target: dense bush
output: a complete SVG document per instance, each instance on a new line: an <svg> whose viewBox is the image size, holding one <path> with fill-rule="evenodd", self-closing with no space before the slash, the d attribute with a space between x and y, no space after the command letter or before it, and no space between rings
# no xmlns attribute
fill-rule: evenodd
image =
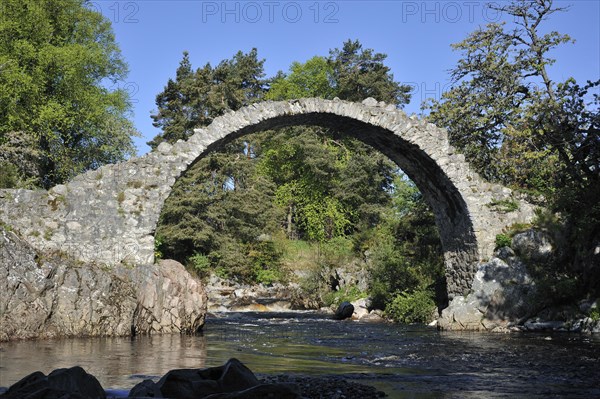
<svg viewBox="0 0 600 399"><path fill-rule="evenodd" d="M198 253L189 258L190 264L194 271L201 277L208 277L210 273L211 269L210 259L205 255Z"/></svg>
<svg viewBox="0 0 600 399"><path fill-rule="evenodd" d="M422 289L418 289L411 293L404 292L396 294L391 302L387 304L385 311L386 315L397 322L408 323L428 323L435 317L436 305L433 298L434 294L430 290Z"/></svg>
<svg viewBox="0 0 600 399"><path fill-rule="evenodd" d="M345 301L352 302L358 299L366 297L368 295L364 292L358 287L354 285L352 286L344 287L339 290L335 291L330 291L323 296L323 302L325 306L335 306Z"/></svg>

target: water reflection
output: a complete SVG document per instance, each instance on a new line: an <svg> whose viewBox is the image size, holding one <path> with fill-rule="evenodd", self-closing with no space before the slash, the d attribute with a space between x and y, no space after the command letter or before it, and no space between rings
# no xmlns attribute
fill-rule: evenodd
<svg viewBox="0 0 600 399"><path fill-rule="evenodd" d="M4 343L0 352L0 386L8 386L27 374L37 370L47 373L57 368L79 365L98 378L104 387L130 387L146 376L160 376L169 369L178 368L201 368L207 366L207 339L203 336L187 336L186 335L141 336L133 338L82 338Z"/></svg>
<svg viewBox="0 0 600 399"><path fill-rule="evenodd" d="M37 370L47 373L56 368L80 365L97 377L105 388L129 388L145 378L156 378L173 368L198 368L218 365L235 356L257 373L341 374L377 386L390 394L390 398L433 397L461 398L506 397L544 398L551 396L580 398L600 397L600 338L587 336L562 334L551 335L511 334L441 333L425 327L359 323L348 321L336 322L312 313L264 314L225 314L208 320L202 336L167 335L118 338L74 339L3 343L0 350L0 386L10 385L27 374Z"/></svg>

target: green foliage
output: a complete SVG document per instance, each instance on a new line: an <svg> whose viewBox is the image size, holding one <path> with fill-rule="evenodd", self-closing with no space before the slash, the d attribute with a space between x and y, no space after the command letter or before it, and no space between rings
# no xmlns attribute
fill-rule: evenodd
<svg viewBox="0 0 600 399"><path fill-rule="evenodd" d="M377 227L372 237L360 245L369 247L370 259L372 264L369 291L372 298L374 307L384 309L393 299L394 292L409 292L415 290L419 287L431 286L444 277L444 272L441 245L433 215L425 203L422 197L412 182L408 181L403 175L398 175L394 181L393 202L395 206L382 224ZM439 293L440 299L445 295Z"/></svg>
<svg viewBox="0 0 600 399"><path fill-rule="evenodd" d="M154 150L161 142L175 143L179 139L185 140L191 136L194 128L208 125L213 119L229 110L236 110L244 106L262 99L264 95L265 85L263 68L264 60L259 60L257 50L253 49L248 53L238 52L230 59L221 61L215 68L207 63L204 67L193 70L189 58L188 52L183 52L183 57L177 70L175 80L169 79L163 91L156 96L157 111L152 117L154 126L162 129L161 133L148 143Z"/></svg>
<svg viewBox="0 0 600 399"><path fill-rule="evenodd" d="M513 212L519 209L519 205L517 201L510 199L495 200L497 199L491 201L488 205L489 207L494 209L500 212L505 213Z"/></svg>
<svg viewBox="0 0 600 399"><path fill-rule="evenodd" d="M341 236L338 236L319 244L319 263L329 266L335 266L349 263L355 256L353 245L353 241L349 238Z"/></svg>
<svg viewBox="0 0 600 399"><path fill-rule="evenodd" d="M280 72L273 80L265 97L270 100L282 100L315 97L320 97L328 99L334 98L336 93L332 83L333 75L333 69L325 57L315 56L303 64L298 62L293 62L290 68L290 72L287 76Z"/></svg>
<svg viewBox="0 0 600 399"><path fill-rule="evenodd" d="M474 32L453 47L463 55L452 72L453 87L444 93L441 100L429 102L430 120L448 129L451 141L486 178L539 194L550 215L560 214L560 220L539 219L536 223L560 239L560 246L553 264L539 270L540 285L549 285L548 295L565 299L570 295L562 292L564 287L573 288L571 282L575 281L578 295L598 295L600 291L600 262L596 250L600 237L600 175L597 170L600 162L600 97L597 92L600 80L579 85L572 77L563 82L551 78L548 67L555 62L549 55L556 47L571 41L570 36L543 28L552 15L568 8L555 6L551 0L514 0L502 6L491 5L515 23L510 27L503 23L491 24Z"/></svg>
<svg viewBox="0 0 600 399"><path fill-rule="evenodd" d="M532 228L533 225L530 223L528 223L517 222L512 224L505 229L507 231L507 235L511 238L515 236L516 234L524 232Z"/></svg>
<svg viewBox="0 0 600 399"><path fill-rule="evenodd" d="M154 241L154 253L155 261L157 261L163 258L163 252L162 248L163 244L163 237L159 234L155 234Z"/></svg>
<svg viewBox="0 0 600 399"><path fill-rule="evenodd" d="M377 222L382 206L389 202L389 196L387 192L391 182L393 166L384 156L354 139L335 137L315 128L299 128L283 129L272 136L268 142L263 144L263 151L260 157L258 171L274 182L277 187L275 196L276 202L286 214L284 225L289 238L300 238L323 242L339 236L353 233L358 225L365 224L371 226Z"/></svg>
<svg viewBox="0 0 600 399"><path fill-rule="evenodd" d="M496 235L495 241L496 247L496 249L504 247L510 247L512 242L511 237L505 234L501 233L501 234Z"/></svg>
<svg viewBox="0 0 600 399"><path fill-rule="evenodd" d="M427 323L431 321L434 316L436 309L436 305L434 299L434 295L430 290L418 289L411 293L405 292L396 294L390 303L386 306L385 311L386 315L397 322L408 323Z"/></svg>
<svg viewBox="0 0 600 399"><path fill-rule="evenodd" d="M594 308L592 308L589 313L589 317L595 322L596 322L600 320L600 308L596 307Z"/></svg>
<svg viewBox="0 0 600 399"><path fill-rule="evenodd" d="M352 302L361 298L364 298L368 296L365 292L361 291L359 287L354 285L352 286L348 286L336 291L329 291L323 295L323 304L328 307L335 306L345 301Z"/></svg>
<svg viewBox="0 0 600 399"><path fill-rule="evenodd" d="M431 111L430 118L434 123L448 128L451 141L485 177L526 188L539 190L546 193L550 192L556 177L557 155L535 118L541 121L547 113L548 100L556 102L555 88L547 74L546 67L555 61L547 56L552 49L571 40L568 36L553 32L542 34L540 25L552 14L563 9L552 7L552 2L547 0L537 0L532 2L514 1L498 9L505 15L513 18L518 28L512 31L506 28L505 23L493 23L472 33L463 41L454 45L454 49L462 52L462 57L452 71L453 87L443 95L441 101L431 101L428 106ZM537 85L541 79L544 85Z"/></svg>
<svg viewBox="0 0 600 399"><path fill-rule="evenodd" d="M528 264L528 268L535 280L537 289L535 302L542 307L549 307L576 303L582 289L582 284L578 279L569 277L561 273L557 269L555 265L549 265L550 267L545 268L541 265L534 265Z"/></svg>
<svg viewBox="0 0 600 399"><path fill-rule="evenodd" d="M383 64L388 55L380 53L375 53L373 49L363 49L361 44L358 40L354 41L349 40L344 42L342 48L331 50L328 61L333 71L333 84L336 96L342 99L359 102L369 97L394 105L401 106L409 102L411 87L407 85L402 85L394 80L390 69Z"/></svg>
<svg viewBox="0 0 600 399"><path fill-rule="evenodd" d="M18 167L16 165L6 162L0 162L0 188L17 188L20 180Z"/></svg>
<svg viewBox="0 0 600 399"><path fill-rule="evenodd" d="M24 179L34 179L37 184L47 187L60 183L79 173L106 163L115 163L134 153L131 137L136 133L132 124L127 118L130 110L130 99L126 89L108 89L125 78L127 70L114 37L109 20L90 8L85 0L3 0L0 18L0 63L2 70L0 77L0 147L4 160L15 163L19 167Z"/></svg>
<svg viewBox="0 0 600 399"><path fill-rule="evenodd" d="M259 241L258 243L252 244L248 254L251 262L254 275L254 281L258 283L269 285L275 282L281 281L284 277L284 274L281 265L281 261L282 253L279 251L274 243L270 241Z"/></svg>
<svg viewBox="0 0 600 399"><path fill-rule="evenodd" d="M349 40L343 43L342 49L331 49L328 57L315 56L304 63L294 62L291 67L288 75L281 72L272 80L270 89L266 96L267 99L278 100L295 99L305 97L319 97L329 99L336 97L346 100L359 102L369 97L399 106L406 104L410 99L410 86L402 85L394 80L390 69L384 63L387 55L380 53L375 53L373 49L364 49L358 40L354 41Z"/></svg>
<svg viewBox="0 0 600 399"><path fill-rule="evenodd" d="M189 258L189 263L193 269L199 276L204 277L209 277L211 269L211 264L210 260L208 256L201 254L197 253Z"/></svg>

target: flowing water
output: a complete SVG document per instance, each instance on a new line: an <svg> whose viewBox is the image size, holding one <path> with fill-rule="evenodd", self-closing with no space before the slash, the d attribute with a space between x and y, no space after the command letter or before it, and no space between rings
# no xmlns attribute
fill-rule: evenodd
<svg viewBox="0 0 600 399"><path fill-rule="evenodd" d="M40 370L47 373L56 368L80 365L99 379L103 387L124 392L145 378L157 378L173 368L200 368L220 365L232 357L238 358L257 374L292 373L319 375L345 375L355 381L376 386L393 398L546 398L551 397L600 398L600 337L571 334L491 334L438 332L430 328L382 323L362 323L350 321L334 321L323 315L309 312L288 313L227 313L208 318L202 335L194 336L166 335L129 338L100 338L30 341L2 343L0 347L0 386L8 386L33 371Z"/></svg>

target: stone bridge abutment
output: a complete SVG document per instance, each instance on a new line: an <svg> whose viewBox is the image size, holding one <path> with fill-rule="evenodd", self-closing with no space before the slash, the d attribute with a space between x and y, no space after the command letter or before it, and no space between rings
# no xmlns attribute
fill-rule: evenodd
<svg viewBox="0 0 600 399"><path fill-rule="evenodd" d="M450 145L446 131L424 121L408 116L394 107L368 99L361 103L311 98L290 101L258 103L216 118L210 126L198 130L187 140L171 145L163 143L154 151L141 157L87 172L49 190L0 190L0 222L14 229L37 249L62 252L79 260L108 266L120 263L142 265L154 262L154 235L162 207L178 177L196 161L211 151L217 150L230 140L255 132L297 125L316 125L332 128L346 135L353 136L387 155L415 182L434 212L444 251L449 295L466 294L469 290L477 263L492 256L496 236L506 227L516 222L529 222L533 216L533 207L507 188L486 182L471 169L463 157Z"/></svg>

